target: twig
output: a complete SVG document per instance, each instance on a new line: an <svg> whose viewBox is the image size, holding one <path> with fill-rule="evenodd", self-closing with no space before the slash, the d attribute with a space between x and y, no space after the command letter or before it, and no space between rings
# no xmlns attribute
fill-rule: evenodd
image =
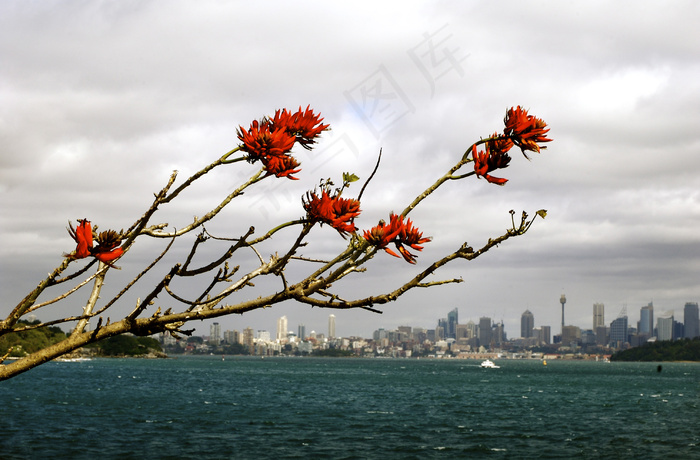
<svg viewBox="0 0 700 460"><path fill-rule="evenodd" d="M57 302L67 297L79 289L84 286L96 277L100 273L99 269L97 272L90 276L80 283L68 291L61 295L60 295L53 299L35 305L27 309L25 313L29 313L43 307ZM101 270L106 271L109 267L105 265ZM92 263L87 265L92 266ZM81 270L82 273L85 270Z"/></svg>
<svg viewBox="0 0 700 460"><path fill-rule="evenodd" d="M376 173L380 164L382 152L382 148L380 148L376 164L372 172L368 178L363 185L358 195L357 200L360 201L365 189Z"/></svg>
<svg viewBox="0 0 700 460"><path fill-rule="evenodd" d="M82 333L88 322L87 318L91 313L99 297L106 273L106 268L108 266L101 261L98 266L98 271L95 277L93 289L83 311L83 315L85 318L80 320L74 329L73 333Z"/></svg>
<svg viewBox="0 0 700 460"><path fill-rule="evenodd" d="M129 290L137 281L154 267L156 266L169 250L175 242L175 239L172 239L167 246L155 260L147 267L140 273L129 283L114 297L104 306L95 313L96 315L102 313L111 306Z"/></svg>

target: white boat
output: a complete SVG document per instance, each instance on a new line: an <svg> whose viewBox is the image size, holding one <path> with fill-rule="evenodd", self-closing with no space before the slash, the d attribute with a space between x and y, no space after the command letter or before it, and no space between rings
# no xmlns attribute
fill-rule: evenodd
<svg viewBox="0 0 700 460"><path fill-rule="evenodd" d="M481 363L480 366L483 368L490 368L497 369L501 367L499 366L497 366L494 362L489 359L487 359Z"/></svg>

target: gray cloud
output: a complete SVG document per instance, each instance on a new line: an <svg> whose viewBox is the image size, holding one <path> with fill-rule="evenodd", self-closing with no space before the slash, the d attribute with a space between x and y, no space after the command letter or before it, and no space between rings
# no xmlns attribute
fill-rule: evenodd
<svg viewBox="0 0 700 460"><path fill-rule="evenodd" d="M235 128L280 108L310 104L333 125L315 152L297 152L304 168L298 181L264 181L257 196L249 195L228 209L209 230L230 236L243 233L251 222L261 231L302 214L299 198L325 176L338 180L342 170L368 176L380 147L385 150L381 169L366 193L359 225L364 229L402 207L451 166L473 140L501 129L506 107L521 104L549 123L554 142L528 162L515 150L510 167L499 172L511 181L502 189L480 179L448 184L411 215L419 228L433 237L414 267L380 253L365 278L357 275L336 288L347 296L378 294L465 241L477 247L509 226L509 211L547 209L550 214L525 236L509 242L471 263L457 262L437 277L464 277L465 283L407 294L379 316L360 311L332 312L291 304L220 321L225 328L273 329L280 315L325 332L327 315L335 313L339 333L369 335L375 327L430 326L457 306L462 320L486 315L505 322L508 334L517 336L520 315L526 308L534 312L536 325L549 324L558 333L560 293L567 293L567 323L589 327L593 302L605 302L609 322L625 304L634 322L639 307L653 300L658 308L679 311L686 301L697 301L699 189L699 58L695 2L675 2L662 8L655 2L530 3L452 2L418 4L359 2L344 4L270 2L265 5L171 2L44 2L32 5L11 1L0 4L0 198L4 211L1 223L0 265L5 314L72 246L65 229L68 221L87 216L102 227L122 228L137 218L175 168L182 179L236 145ZM214 175L164 211L161 220L180 227L213 206L255 167L240 163ZM368 107L357 109L364 91L379 78L400 96L391 107L403 117L368 120ZM150 242L131 252L110 284L115 290L128 271L159 252L159 242ZM460 62L438 78L424 46L429 36L442 41L434 56L445 57L445 48ZM314 231L315 254L327 255L345 246L335 232L325 227ZM167 263L174 263L188 248L182 247ZM119 308L126 310L145 286Z"/></svg>

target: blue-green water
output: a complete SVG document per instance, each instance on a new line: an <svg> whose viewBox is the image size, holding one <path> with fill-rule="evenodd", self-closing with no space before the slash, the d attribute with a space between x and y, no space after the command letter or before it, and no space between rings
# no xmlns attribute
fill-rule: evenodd
<svg viewBox="0 0 700 460"><path fill-rule="evenodd" d="M169 360L105 359L74 363L50 363L0 384L0 459L69 458L73 459L150 458L233 458L237 459L308 458L358 459L371 458L700 458L700 364L668 363L657 373L657 363L609 363L550 361L546 367L537 361L499 361L500 369L481 369L475 361L431 360L266 358L183 357Z"/></svg>

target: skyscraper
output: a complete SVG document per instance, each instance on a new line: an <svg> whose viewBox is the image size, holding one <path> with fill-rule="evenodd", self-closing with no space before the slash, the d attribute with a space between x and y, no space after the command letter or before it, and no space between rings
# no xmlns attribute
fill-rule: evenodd
<svg viewBox="0 0 700 460"><path fill-rule="evenodd" d="M521 332L520 336L523 338L528 338L533 336L534 322L534 316L528 309L521 315Z"/></svg>
<svg viewBox="0 0 700 460"><path fill-rule="evenodd" d="M438 320L438 325L436 329L436 336L438 340L441 340L447 338L446 334L447 334L447 318L443 318Z"/></svg>
<svg viewBox="0 0 700 460"><path fill-rule="evenodd" d="M626 309L624 306L622 310L616 319L611 323L610 330L610 342L614 345L612 346L618 347L628 341L628 319Z"/></svg>
<svg viewBox="0 0 700 460"><path fill-rule="evenodd" d="M492 337L492 326L490 317L481 317L479 323L479 345L489 349Z"/></svg>
<svg viewBox="0 0 700 460"><path fill-rule="evenodd" d="M223 334L224 342L227 344L232 344L239 343L240 341L240 335L238 331L236 330L226 330Z"/></svg>
<svg viewBox="0 0 700 460"><path fill-rule="evenodd" d="M700 325L699 310L698 303L689 302L685 304L684 311L684 337L688 338L692 338L700 336Z"/></svg>
<svg viewBox="0 0 700 460"><path fill-rule="evenodd" d="M639 334L649 337L653 336L654 323L653 302L650 302L647 306L641 307L640 312Z"/></svg>
<svg viewBox="0 0 700 460"><path fill-rule="evenodd" d="M581 341L581 331L579 327L569 325L571 326L564 326L561 337L561 342L562 346L569 347L574 347L578 345Z"/></svg>
<svg viewBox="0 0 700 460"><path fill-rule="evenodd" d="M328 329L329 339L332 339L336 337L336 330L335 315L331 314L332 315L329 315L328 325Z"/></svg>
<svg viewBox="0 0 700 460"><path fill-rule="evenodd" d="M609 328L605 326L597 327L595 331L596 339L596 344L602 346L608 345L610 341L609 338Z"/></svg>
<svg viewBox="0 0 700 460"><path fill-rule="evenodd" d="M476 324L471 320L470 319L466 325L467 333L467 337L470 338L474 338L478 337L478 328Z"/></svg>
<svg viewBox="0 0 700 460"><path fill-rule="evenodd" d="M305 325L301 323L298 326L298 336L299 340L303 340L306 338Z"/></svg>
<svg viewBox="0 0 700 460"><path fill-rule="evenodd" d="M263 342L269 342L271 341L270 332L266 330L258 330L257 333L257 337L258 341Z"/></svg>
<svg viewBox="0 0 700 460"><path fill-rule="evenodd" d="M545 344L551 344L551 327L549 326L541 326L540 329L541 332L540 341Z"/></svg>
<svg viewBox="0 0 700 460"><path fill-rule="evenodd" d="M244 329L243 334L243 343L247 349L248 349L249 353L254 354L255 350L254 343L254 336L253 329L249 327L248 327Z"/></svg>
<svg viewBox="0 0 700 460"><path fill-rule="evenodd" d="M286 340L288 331L288 321L286 316L283 316L278 319L277 324L276 340L279 342L282 342Z"/></svg>
<svg viewBox="0 0 700 460"><path fill-rule="evenodd" d="M660 315L657 320L657 338L659 341L666 340L673 340L673 324L674 320L673 311L669 311L671 312L666 312Z"/></svg>
<svg viewBox="0 0 700 460"><path fill-rule="evenodd" d="M503 321L499 323L494 323L492 327L492 334L491 341L495 346L499 347L505 342L506 338Z"/></svg>
<svg viewBox="0 0 700 460"><path fill-rule="evenodd" d="M605 327L604 314L604 303L594 303L593 308L593 332L599 327Z"/></svg>
<svg viewBox="0 0 700 460"><path fill-rule="evenodd" d="M446 338L456 338L456 327L458 323L458 309L456 308L449 312L447 318L447 325Z"/></svg>
<svg viewBox="0 0 700 460"><path fill-rule="evenodd" d="M218 322L214 322L210 327L210 343L217 345L220 343L221 339L221 330L220 325Z"/></svg>

